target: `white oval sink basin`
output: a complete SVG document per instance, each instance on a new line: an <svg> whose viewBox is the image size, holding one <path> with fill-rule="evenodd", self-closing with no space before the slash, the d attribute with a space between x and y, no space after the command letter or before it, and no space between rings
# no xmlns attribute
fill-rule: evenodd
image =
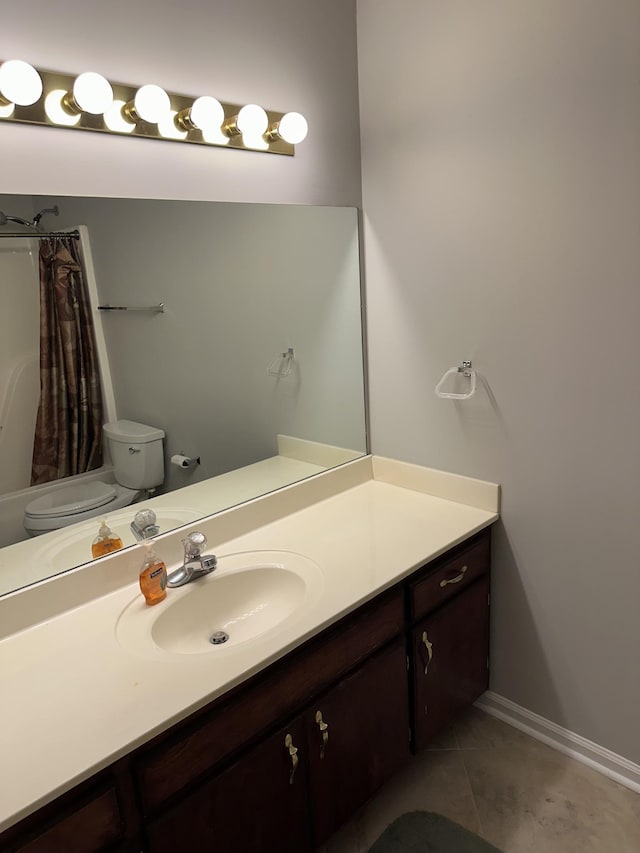
<svg viewBox="0 0 640 853"><path fill-rule="evenodd" d="M217 570L180 588L169 588L166 600L152 607L147 607L140 595L126 607L118 621L116 631L119 642L130 650L144 653L154 651L171 655L219 654L261 637L283 625L310 607L316 599L322 584L322 574L317 564L302 555L291 552L267 551L242 553L219 557ZM223 635L223 642L213 643L212 638L219 640Z"/></svg>
<svg viewBox="0 0 640 853"><path fill-rule="evenodd" d="M190 654L205 650L215 632L225 632L233 643L242 642L262 634L288 617L304 599L306 585L300 576L285 569L270 567L257 567L209 579L209 583L193 585L189 593L162 610L153 624L151 634L153 641L161 648L175 653Z"/></svg>

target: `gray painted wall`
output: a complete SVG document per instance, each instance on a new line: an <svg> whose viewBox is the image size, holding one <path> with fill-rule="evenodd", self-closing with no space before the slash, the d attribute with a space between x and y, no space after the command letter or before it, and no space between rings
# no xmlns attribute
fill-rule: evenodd
<svg viewBox="0 0 640 853"><path fill-rule="evenodd" d="M640 577L637 545L640 412L636 366L640 360L640 98L640 4L631 0L542 0L538 2L398 0L361 0L358 8L371 426L374 452L500 482L503 486L503 518L496 535L493 607L492 689L513 701L636 762L640 761L638 648ZM488 383L464 404L435 398L434 387L444 370L470 358Z"/></svg>

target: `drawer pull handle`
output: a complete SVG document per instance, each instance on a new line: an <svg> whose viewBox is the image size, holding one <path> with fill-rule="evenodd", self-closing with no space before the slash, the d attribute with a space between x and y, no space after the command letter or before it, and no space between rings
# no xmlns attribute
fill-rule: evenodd
<svg viewBox="0 0 640 853"><path fill-rule="evenodd" d="M444 579L440 581L440 587L443 588L450 584L459 583L463 578L468 569L468 566L464 565L458 575L450 579Z"/></svg>
<svg viewBox="0 0 640 853"><path fill-rule="evenodd" d="M328 724L323 720L322 711L317 711L315 716L315 720L318 725L320 731L322 736L322 744L320 752L320 759L324 759L325 750L328 743L329 738L328 731Z"/></svg>
<svg viewBox="0 0 640 853"><path fill-rule="evenodd" d="M285 738L285 747L288 751L290 758L291 756L292 767L289 778L289 784L293 784L294 775L299 764L299 760L297 755L298 749L293 745L292 736L288 733Z"/></svg>
<svg viewBox="0 0 640 853"><path fill-rule="evenodd" d="M427 659L424 666L424 671L425 677L428 673L429 666L433 658L433 644L429 641L428 636L426 630L422 635L421 641L425 648L427 653Z"/></svg>

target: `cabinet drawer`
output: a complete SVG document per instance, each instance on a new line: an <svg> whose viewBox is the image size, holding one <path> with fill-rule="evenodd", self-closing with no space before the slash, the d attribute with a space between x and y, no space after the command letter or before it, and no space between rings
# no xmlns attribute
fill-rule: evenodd
<svg viewBox="0 0 640 853"><path fill-rule="evenodd" d="M348 616L258 676L227 700L223 699L202 715L191 725L181 726L158 744L144 751L136 763L136 775L145 811L152 814L168 799L230 757L241 748L253 741L270 727L299 709L314 695L324 689L403 631L404 614L402 589L394 589L374 601L352 616Z"/></svg>
<svg viewBox="0 0 640 853"><path fill-rule="evenodd" d="M122 838L124 829L115 789L110 787L84 799L74 807L70 806L66 814L61 815L57 813L47 822L19 837L6 847L0 842L3 850L19 853L84 853L109 849Z"/></svg>
<svg viewBox="0 0 640 853"><path fill-rule="evenodd" d="M423 576L410 584L410 610L412 621L418 619L427 614L469 585L476 579L490 570L490 530L486 530L470 542L460 546L453 555L445 557L429 567Z"/></svg>

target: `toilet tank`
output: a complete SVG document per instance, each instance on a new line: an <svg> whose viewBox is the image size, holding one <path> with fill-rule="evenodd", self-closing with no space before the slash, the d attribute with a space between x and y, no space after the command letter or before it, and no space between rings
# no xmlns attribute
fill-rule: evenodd
<svg viewBox="0 0 640 853"><path fill-rule="evenodd" d="M119 420L103 425L104 434L109 446L116 481L123 486L133 489L149 489L161 485L164 479L163 439L165 434L161 429L128 420Z"/></svg>

